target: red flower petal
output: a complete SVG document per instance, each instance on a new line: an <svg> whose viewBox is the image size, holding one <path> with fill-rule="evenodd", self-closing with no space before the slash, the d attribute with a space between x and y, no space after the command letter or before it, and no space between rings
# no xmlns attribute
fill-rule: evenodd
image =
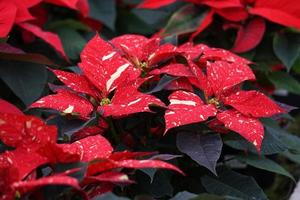
<svg viewBox="0 0 300 200"><path fill-rule="evenodd" d="M192 34L190 39L192 40L198 35L202 32L212 23L213 19L213 17L215 13L213 10L210 10L209 12L205 14L204 18L201 23L200 25L194 33Z"/></svg>
<svg viewBox="0 0 300 200"><path fill-rule="evenodd" d="M0 155L0 163L5 163L3 162L9 163L8 168L9 168L9 172L13 173L17 173L15 174L6 174L9 176L16 176L17 180L21 180L24 178L31 172L38 167L42 165L47 163L49 161L44 157L43 157L35 152L33 152L29 149L23 148L16 148L18 149L12 151L8 151Z"/></svg>
<svg viewBox="0 0 300 200"><path fill-rule="evenodd" d="M73 9L77 9L77 4L79 0L45 0L45 2L53 4L60 6L61 6Z"/></svg>
<svg viewBox="0 0 300 200"><path fill-rule="evenodd" d="M89 82L84 75L77 74L63 71L59 70L52 70L52 71L60 81L73 90L77 92L84 93L94 97L96 97L98 96L96 88Z"/></svg>
<svg viewBox="0 0 300 200"><path fill-rule="evenodd" d="M152 104L160 106L164 106L164 103L162 102L157 98L151 95L141 93L137 91L135 87L128 87L130 86L123 88L119 88L116 92L112 100L111 104L103 106L99 108L104 111L103 116L108 116L119 117L128 115L141 112L151 112L150 108L149 110L149 105L153 105Z"/></svg>
<svg viewBox="0 0 300 200"><path fill-rule="evenodd" d="M255 76L252 71L251 68L246 65L238 63L230 63L222 61L215 61L217 62L207 64L207 74L209 83L212 89L217 96L222 92L234 86L239 84L244 81L249 80L255 80Z"/></svg>
<svg viewBox="0 0 300 200"><path fill-rule="evenodd" d="M37 101L30 106L32 108L47 108L54 109L66 114L78 113L79 115L83 117L87 117L93 110L93 105L88 101L84 98L66 90L60 90L57 94L51 95L46 96Z"/></svg>
<svg viewBox="0 0 300 200"><path fill-rule="evenodd" d="M83 17L88 17L90 8L89 9L89 4L88 0L78 0L77 4L76 5L77 8L80 12Z"/></svg>
<svg viewBox="0 0 300 200"><path fill-rule="evenodd" d="M241 0L224 0L220 1L212 0L204 0L200 1L196 0L187 0L194 3L199 3L207 5L214 8L219 8L219 9L223 8L227 8L242 7L242 5L240 1Z"/></svg>
<svg viewBox="0 0 300 200"><path fill-rule="evenodd" d="M264 35L266 27L265 22L263 19L259 18L254 18L244 27L241 26L238 31L238 33L234 44L231 50L235 52L240 53L246 52L256 47L261 41Z"/></svg>
<svg viewBox="0 0 300 200"><path fill-rule="evenodd" d="M135 182L131 181L127 175L123 173L117 172L108 172L95 176L89 176L85 177L83 184L85 185L93 183L102 182L122 183L133 183Z"/></svg>
<svg viewBox="0 0 300 200"><path fill-rule="evenodd" d="M191 92L195 91L193 89L193 87L187 78L183 77L180 78L173 81L164 88L167 90L183 90Z"/></svg>
<svg viewBox="0 0 300 200"><path fill-rule="evenodd" d="M10 103L2 99L0 99L0 113L7 113L19 115L24 115L22 111L17 108L17 107Z"/></svg>
<svg viewBox="0 0 300 200"><path fill-rule="evenodd" d="M233 8L218 9L214 9L215 12L219 15L230 21L238 22L246 20L249 15L244 7L231 7Z"/></svg>
<svg viewBox="0 0 300 200"><path fill-rule="evenodd" d="M209 47L203 44L199 44L195 45L191 42L187 42L180 46L177 51L181 54L185 56L188 60L193 60L200 56L204 51L209 49Z"/></svg>
<svg viewBox="0 0 300 200"><path fill-rule="evenodd" d="M17 9L15 21L15 23L19 23L34 19L34 17L30 14L28 9L33 6L40 2L39 1L33 0L32 2L28 1L11 0L13 1L10 1L14 4Z"/></svg>
<svg viewBox="0 0 300 200"><path fill-rule="evenodd" d="M192 61L190 60L188 60L188 62L189 66L195 77L188 77L189 81L195 86L202 90L207 92L208 88L208 83L206 75L203 72L201 68Z"/></svg>
<svg viewBox="0 0 300 200"><path fill-rule="evenodd" d="M94 136L90 136L83 139L77 141L71 144L59 144L55 147L54 151L55 153L50 152L48 155L52 163L60 162L64 163L77 162L81 161L85 162L89 162L95 159L103 159L108 158L111 154L113 150L112 146L111 145L107 139L100 135L96 135Z"/></svg>
<svg viewBox="0 0 300 200"><path fill-rule="evenodd" d="M60 39L57 34L50 32L44 31L39 27L35 25L28 23L19 23L18 25L24 29L30 32L43 40L51 46L58 52L62 55L62 57L66 59L68 62L68 59L65 53Z"/></svg>
<svg viewBox="0 0 300 200"><path fill-rule="evenodd" d="M157 50L148 57L148 65L151 66L167 59L171 58L171 57L176 55L180 53L177 51L177 47L171 44L165 44L157 48Z"/></svg>
<svg viewBox="0 0 300 200"><path fill-rule="evenodd" d="M42 187L49 185L65 185L70 186L78 190L82 190L81 189L77 180L77 179L68 176L54 175L55 176L44 177L36 180L26 181L15 182L12 186L13 187L15 191L17 191L22 195L35 190Z"/></svg>
<svg viewBox="0 0 300 200"><path fill-rule="evenodd" d="M133 77L131 77L134 72L135 71L139 72L139 70L134 68L130 62L121 57L121 55L107 42L102 39L97 35L91 40L90 40L84 49L81 54L81 60L82 62L78 64L82 70L87 77L103 94L105 96L112 91L126 80L130 74L130 79L132 80L136 79L139 74L140 73L136 73Z"/></svg>
<svg viewBox="0 0 300 200"><path fill-rule="evenodd" d="M216 115L217 111L213 105L205 105L199 97L193 93L182 91L179 91L175 92L169 96L170 105L168 106L169 110L165 112L165 116L166 132L170 129L179 126L205 121L208 117Z"/></svg>
<svg viewBox="0 0 300 200"><path fill-rule="evenodd" d="M286 112L281 108L274 102L262 93L255 91L239 91L225 98L224 103L233 107L245 115L255 117L269 117L277 114Z"/></svg>
<svg viewBox="0 0 300 200"><path fill-rule="evenodd" d="M296 29L300 30L300 4L298 1L294 2L279 0L256 0L253 7L249 9L249 13L263 17L273 22L280 24L284 26L298 28Z"/></svg>
<svg viewBox="0 0 300 200"><path fill-rule="evenodd" d="M105 129L101 127L101 128L97 126L93 126L89 127L86 127L77 132L73 134L72 133L71 140L74 141L85 138L86 137L95 135L102 134L104 133Z"/></svg>
<svg viewBox="0 0 300 200"><path fill-rule="evenodd" d="M137 7L142 8L147 8L154 9L162 7L173 3L177 1L175 0L145 0Z"/></svg>
<svg viewBox="0 0 300 200"><path fill-rule="evenodd" d="M204 55L200 57L200 62L204 62L208 60L219 60L228 62L232 63L245 64L250 64L251 62L246 59L243 58L223 49L211 48L209 48L203 52Z"/></svg>
<svg viewBox="0 0 300 200"><path fill-rule="evenodd" d="M12 28L14 24L17 11L17 9L14 3L10 2L0 1L0 14L1 12L0 19L0 38L2 38L6 37Z"/></svg>
<svg viewBox="0 0 300 200"><path fill-rule="evenodd" d="M127 151L123 151L121 152L115 152L111 155L109 159L112 160L117 161L130 159L142 157L152 155L155 153L151 152L133 152Z"/></svg>
<svg viewBox="0 0 300 200"><path fill-rule="evenodd" d="M222 122L224 123L225 127L240 134L243 137L250 142L256 147L258 151L260 151L261 145L263 138L264 132L264 128L260 121L258 119L250 117L243 115L237 111L233 110L228 110L217 114L217 119Z"/></svg>
<svg viewBox="0 0 300 200"><path fill-rule="evenodd" d="M113 150L112 146L111 145L107 139L100 135L95 135L97 136L92 136L82 139L71 144L72 145L77 146L81 151L81 161L88 162L98 158L99 159L101 159L108 158L111 154Z"/></svg>
<svg viewBox="0 0 300 200"><path fill-rule="evenodd" d="M144 58L144 47L149 40L149 39L145 37L140 35L127 34L115 38L111 40L111 42L112 44L126 53L128 57L131 57L132 59L136 58L140 61L142 61Z"/></svg>
<svg viewBox="0 0 300 200"><path fill-rule="evenodd" d="M22 147L33 150L38 148L49 142L51 143L56 141L56 126L50 126L46 125L43 121L38 118L32 116L28 116L12 114L0 114L0 129L1 127L0 139L6 144L13 147Z"/></svg>
<svg viewBox="0 0 300 200"><path fill-rule="evenodd" d="M135 169L148 168L160 168L172 170L176 171L182 174L184 174L180 169L175 166L163 161L157 160L123 160L121 161L117 161L113 162L119 167L117 168L131 168Z"/></svg>
<svg viewBox="0 0 300 200"><path fill-rule="evenodd" d="M189 68L189 67L183 64L178 64L178 63L176 64L170 64L163 67L159 69L155 69L150 72L149 75L155 75L166 74L174 76L185 77L194 77L194 75Z"/></svg>
<svg viewBox="0 0 300 200"><path fill-rule="evenodd" d="M121 161L131 160L135 158L140 157L147 156L153 154L152 152L132 152L124 151L122 152L114 152L109 158L109 159L104 160L100 160L97 162L92 163L88 168L87 173L88 176L94 175L99 173L113 169L120 168L118 165L118 162Z"/></svg>

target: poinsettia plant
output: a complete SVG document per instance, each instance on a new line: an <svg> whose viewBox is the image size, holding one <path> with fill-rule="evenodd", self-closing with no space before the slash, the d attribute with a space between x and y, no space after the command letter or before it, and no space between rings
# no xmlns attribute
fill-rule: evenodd
<svg viewBox="0 0 300 200"><path fill-rule="evenodd" d="M70 0L0 1L0 26L0 85L0 199L225 199L282 199L291 194L285 189L294 186L298 178L300 143L298 132L299 113L297 109L300 94L299 73L300 45L298 3L289 1L191 0L180 1L172 0L119 1Z"/></svg>

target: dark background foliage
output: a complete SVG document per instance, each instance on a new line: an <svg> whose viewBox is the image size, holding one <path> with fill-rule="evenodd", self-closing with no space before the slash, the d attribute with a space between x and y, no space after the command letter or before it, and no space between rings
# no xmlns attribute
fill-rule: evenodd
<svg viewBox="0 0 300 200"><path fill-rule="evenodd" d="M163 159L170 160L188 174L184 177L164 170L138 170L134 177L137 183L127 187L119 187L111 193L96 198L97 200L134 198L139 199L171 199L175 200L192 199L196 200L208 199L268 199L287 199L300 175L299 171L300 157L300 112L293 107L299 107L300 97L300 35L298 31L280 26L272 23L268 23L266 33L261 43L254 49L241 55L254 62L252 67L257 77L257 84L249 84L244 87L257 88L272 95L278 101L285 104L286 108L291 110L290 114L286 114L279 121L275 119L263 119L266 131L261 153L257 153L253 146L239 136L232 134L225 135L211 134L205 134L199 135L178 130L170 133L163 137L158 136L163 130L154 129L163 123L163 119L152 114L137 114L129 118L113 121L117 137L107 134L117 150L130 149L141 151L157 151L167 156ZM29 110L28 106L42 96L52 92L48 84L59 83L47 68L57 68L71 71L78 70L76 66L82 49L90 38L95 35L95 31L79 20L74 12L68 9L51 5L45 5L49 15L44 28L58 34L62 41L64 49L71 62L66 62L55 50L38 38L29 44L23 42L20 32L16 26L9 35L1 44L8 44L23 50L27 54L21 55L14 51L10 52L0 49L0 97L14 104L26 113L40 116L46 119L53 111ZM116 36L129 33L139 34L150 36L163 29L163 35L166 41L180 44L188 40L190 33L196 30L206 10L190 4L180 2L155 10L140 9L135 7L139 0L125 0L121 1L111 0L90 0L90 17L101 22L102 26L98 31L103 38L110 39ZM237 32L229 30L222 31L222 19L217 16L213 24L195 39L195 43L204 43L214 47L229 49L233 44ZM59 126L61 140L68 138L76 131L93 122L94 118L87 122L61 117L57 117L47 122ZM150 92L163 96L164 81L169 81L167 76ZM52 195L55 188L45 189L50 194L49 199L61 198ZM207 128L195 125L194 129L204 133Z"/></svg>

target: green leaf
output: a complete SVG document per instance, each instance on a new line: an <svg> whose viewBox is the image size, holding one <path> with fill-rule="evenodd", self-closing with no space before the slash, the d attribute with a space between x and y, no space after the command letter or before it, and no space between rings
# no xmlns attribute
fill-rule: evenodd
<svg viewBox="0 0 300 200"><path fill-rule="evenodd" d="M52 29L64 28L68 28L80 31L91 31L91 28L84 24L80 22L73 19L65 19L63 20L55 21L51 23L48 24L46 28L54 30Z"/></svg>
<svg viewBox="0 0 300 200"><path fill-rule="evenodd" d="M297 59L292 67L292 68L295 73L300 74L300 54Z"/></svg>
<svg viewBox="0 0 300 200"><path fill-rule="evenodd" d="M218 178L214 178L206 175L201 178L201 181L204 188L210 193L220 195L226 195L240 198L244 200L254 200L252 199L266 200L267 198L263 191L258 185L254 179L254 178L243 175L225 168L221 168L218 172L219 177Z"/></svg>
<svg viewBox="0 0 300 200"><path fill-rule="evenodd" d="M215 168L218 160L221 154L223 144L222 141L221 137L217 134L208 134L206 135L189 132L181 132L177 134L176 144L178 148L181 152L186 154L192 159L200 165L205 167L210 170L210 171L216 175L216 171Z"/></svg>
<svg viewBox="0 0 300 200"><path fill-rule="evenodd" d="M53 63L50 59L45 56L41 54L33 53L28 53L24 54L18 53L12 53L0 52L0 59L3 60L20 61L24 62L28 62L38 64L53 66L57 66L57 64Z"/></svg>
<svg viewBox="0 0 300 200"><path fill-rule="evenodd" d="M300 152L300 137L299 137L288 132L281 128L273 121L269 119L270 120L264 120L264 125L267 131L271 133L280 139L281 142L284 143L289 150Z"/></svg>
<svg viewBox="0 0 300 200"><path fill-rule="evenodd" d="M196 194L188 192L189 191L182 191L184 192L180 192L176 194L173 198L169 199L170 200L185 200L190 199L197 196Z"/></svg>
<svg viewBox="0 0 300 200"><path fill-rule="evenodd" d="M87 43L86 41L76 30L68 28L58 28L60 29L56 29L56 31L60 37L65 51L67 55L70 59L75 60L79 59L80 53L86 44Z"/></svg>
<svg viewBox="0 0 300 200"><path fill-rule="evenodd" d="M281 154L290 160L300 165L300 154L289 152L291 151L288 151L284 152Z"/></svg>
<svg viewBox="0 0 300 200"><path fill-rule="evenodd" d="M137 17L136 13L125 10L122 10L118 13L119 15L117 22L117 31L123 34L130 33L140 34L145 35L151 35L157 31L156 26L150 25L148 24L138 16Z"/></svg>
<svg viewBox="0 0 300 200"><path fill-rule="evenodd" d="M222 196L211 194L204 193L202 194L201 194L194 198L188 199L191 200L241 200L243 199L229 196ZM183 198L182 200L184 200Z"/></svg>
<svg viewBox="0 0 300 200"><path fill-rule="evenodd" d="M16 96L20 98L25 105L28 106L40 97L44 89L47 82L47 71L43 65L36 64L32 63L15 61L8 61L0 60L0 77L4 82L13 92Z"/></svg>
<svg viewBox="0 0 300 200"><path fill-rule="evenodd" d="M161 171L157 171L154 176L154 178L152 182L148 184L148 182L144 182L142 187L143 187L145 191L149 192L152 196L156 198L160 198L166 196L172 196L173 192L173 188L170 181L170 177L168 177L166 173Z"/></svg>
<svg viewBox="0 0 300 200"><path fill-rule="evenodd" d="M201 10L197 7L191 4L188 4L180 9L172 15L165 28L164 29L164 33L163 31L162 36L175 35L179 35L196 31L199 26L203 20L207 12L201 12Z"/></svg>
<svg viewBox="0 0 300 200"><path fill-rule="evenodd" d="M273 73L269 75L268 74L268 79L274 84L276 88L281 89L285 89L290 92L293 93L300 95L300 84L298 81L288 74L284 72L278 71Z"/></svg>
<svg viewBox="0 0 300 200"><path fill-rule="evenodd" d="M263 156L252 155L249 155L245 156L237 156L236 158L241 161L246 163L247 164L257 168L272 172L285 176L295 181L294 177L287 171L285 169L275 162Z"/></svg>
<svg viewBox="0 0 300 200"><path fill-rule="evenodd" d="M115 0L89 0L90 13L90 17L92 18L100 21L105 25L112 30L115 30L115 23L117 15L116 8L116 4Z"/></svg>
<svg viewBox="0 0 300 200"><path fill-rule="evenodd" d="M110 192L104 194L100 194L100 195L93 198L95 200L129 200L128 198L116 196L116 195Z"/></svg>
<svg viewBox="0 0 300 200"><path fill-rule="evenodd" d="M264 136L264 138L262 144L262 148L260 154L265 155L269 155L276 154L282 152L283 152L288 149L287 148L285 144L281 141L277 134L273 134L266 130ZM253 145L240 136L239 135L235 135L233 136L228 136L224 138L224 143L232 148L240 150L247 151L257 154L257 150L253 147Z"/></svg>
<svg viewBox="0 0 300 200"><path fill-rule="evenodd" d="M296 61L298 56L300 55L300 34L288 32L284 32L286 33L277 33L274 37L273 44L273 48L276 55L282 62L287 68L288 72L289 71Z"/></svg>

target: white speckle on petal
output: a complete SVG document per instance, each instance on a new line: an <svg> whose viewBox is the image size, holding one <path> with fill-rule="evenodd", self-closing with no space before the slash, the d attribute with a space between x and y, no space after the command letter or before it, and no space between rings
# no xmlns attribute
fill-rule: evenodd
<svg viewBox="0 0 300 200"><path fill-rule="evenodd" d="M73 112L74 108L74 106L73 105L69 105L68 108L63 111L63 113L67 113L68 114Z"/></svg>
<svg viewBox="0 0 300 200"><path fill-rule="evenodd" d="M6 123L5 121L0 119L0 125L2 125Z"/></svg>
<svg viewBox="0 0 300 200"><path fill-rule="evenodd" d="M196 106L196 103L194 101L182 100L175 99L171 99L170 102L170 104L174 105L172 104L178 104L189 105Z"/></svg>
<svg viewBox="0 0 300 200"><path fill-rule="evenodd" d="M140 101L142 99L140 98L137 99L129 103L128 102L128 106L130 106Z"/></svg>
<svg viewBox="0 0 300 200"><path fill-rule="evenodd" d="M117 52L111 52L111 53L107 55L102 57L102 61L104 61L113 57L116 53Z"/></svg>
<svg viewBox="0 0 300 200"><path fill-rule="evenodd" d="M106 86L107 91L108 91L115 80L119 77L120 77L121 73L127 69L130 65L129 63L126 63L122 65L115 71L117 72L115 72L111 75L109 80L107 81Z"/></svg>
<svg viewBox="0 0 300 200"><path fill-rule="evenodd" d="M258 145L256 140L254 140L253 143L254 146L257 146Z"/></svg>

